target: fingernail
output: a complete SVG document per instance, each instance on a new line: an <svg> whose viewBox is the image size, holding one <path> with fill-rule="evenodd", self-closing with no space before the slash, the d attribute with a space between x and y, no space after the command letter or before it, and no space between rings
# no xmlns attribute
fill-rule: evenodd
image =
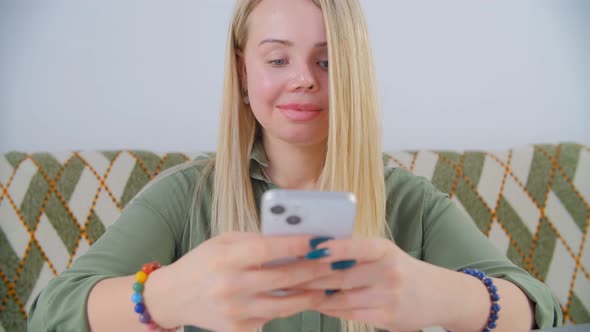
<svg viewBox="0 0 590 332"><path fill-rule="evenodd" d="M336 293L340 291L339 289L328 289L326 290L325 291L325 295L329 296Z"/></svg>
<svg viewBox="0 0 590 332"><path fill-rule="evenodd" d="M331 263L331 266L332 270L342 270L347 269L352 267L356 264L356 260L341 260L343 261L339 261Z"/></svg>
<svg viewBox="0 0 590 332"><path fill-rule="evenodd" d="M323 242L334 239L332 237L320 236L321 237L316 237L311 239L309 242L311 248L315 250L316 246Z"/></svg>
<svg viewBox="0 0 590 332"><path fill-rule="evenodd" d="M320 249L314 250L305 255L305 259L317 259L329 256L330 253L329 248L324 248Z"/></svg>

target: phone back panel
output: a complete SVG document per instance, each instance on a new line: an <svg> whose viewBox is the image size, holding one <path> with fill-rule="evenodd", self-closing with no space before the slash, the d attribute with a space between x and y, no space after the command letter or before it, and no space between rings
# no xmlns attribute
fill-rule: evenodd
<svg viewBox="0 0 590 332"><path fill-rule="evenodd" d="M318 236L330 236L336 238L351 237L356 214L356 199L353 193L290 190L274 189L265 192L262 198L260 211L262 228L262 233L268 235L293 235L308 234Z"/></svg>

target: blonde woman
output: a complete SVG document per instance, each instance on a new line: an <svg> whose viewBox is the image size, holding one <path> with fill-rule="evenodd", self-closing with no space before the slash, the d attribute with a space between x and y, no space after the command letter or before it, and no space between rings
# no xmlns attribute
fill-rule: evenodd
<svg viewBox="0 0 590 332"><path fill-rule="evenodd" d="M241 0L237 3L229 33L218 152L214 158L198 160L170 170L151 183L129 204L115 224L71 268L49 283L30 309L29 330L92 331L125 331L184 326L186 331L252 331L371 331L378 329L407 332L438 324L454 331L481 331L497 325L497 331L527 330L535 326L546 327L561 323L560 307L546 287L498 253L467 217L442 193L425 180L400 169L384 167L381 151L381 134L373 67L366 27L358 0ZM257 208L262 192L272 188L282 188L355 192L359 204L353 239L316 239L310 236L270 237L260 236ZM278 267L262 268L262 263L288 256L305 256L307 260ZM268 295L270 289L295 288L302 292L280 298ZM476 268L494 277L490 279L472 271L462 272L463 268ZM144 271L134 275L143 264L156 261L161 265L144 265Z"/></svg>

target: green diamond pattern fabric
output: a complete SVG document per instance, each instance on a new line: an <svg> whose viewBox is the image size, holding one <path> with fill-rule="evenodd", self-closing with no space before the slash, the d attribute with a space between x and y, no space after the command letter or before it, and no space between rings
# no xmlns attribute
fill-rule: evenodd
<svg viewBox="0 0 590 332"><path fill-rule="evenodd" d="M534 145L503 151L396 151L385 154L388 165L405 168L432 181L441 190L447 192L491 241L514 262L551 287L563 306L565 324L590 323L590 248L586 245L590 218L590 147L580 144L568 143L555 145ZM44 288L48 281L66 268L89 248L119 216L121 210L146 183L164 169L195 158L202 154L166 153L121 150L26 154L19 152L10 152L0 156L0 331L25 331L27 312L33 298Z"/></svg>

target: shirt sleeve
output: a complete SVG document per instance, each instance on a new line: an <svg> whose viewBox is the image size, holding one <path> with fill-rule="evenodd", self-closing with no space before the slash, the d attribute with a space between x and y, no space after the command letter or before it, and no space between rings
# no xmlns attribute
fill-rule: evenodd
<svg viewBox="0 0 590 332"><path fill-rule="evenodd" d="M477 227L464 211L445 194L440 191L428 181L423 178L422 185L424 189L424 204L422 217L423 229L423 241L422 256L424 261L453 270L460 270L464 268L476 268L491 276L508 280L520 288L535 305L535 320L538 327L543 328L552 327L561 325L563 317L559 302L547 286L513 263L495 247L492 243Z"/></svg>
<svg viewBox="0 0 590 332"><path fill-rule="evenodd" d="M86 303L91 289L99 281L107 278L132 275L139 270L144 263L158 261L163 265L168 264L175 260L177 248L188 213L188 199L192 190L191 182L187 176L185 171L171 174L152 184L127 206L122 212L118 220L106 229L105 233L92 245L86 253L75 260L71 267L49 282L45 289L35 299L29 311L28 322L28 329L35 331L88 331L86 310Z"/></svg>

